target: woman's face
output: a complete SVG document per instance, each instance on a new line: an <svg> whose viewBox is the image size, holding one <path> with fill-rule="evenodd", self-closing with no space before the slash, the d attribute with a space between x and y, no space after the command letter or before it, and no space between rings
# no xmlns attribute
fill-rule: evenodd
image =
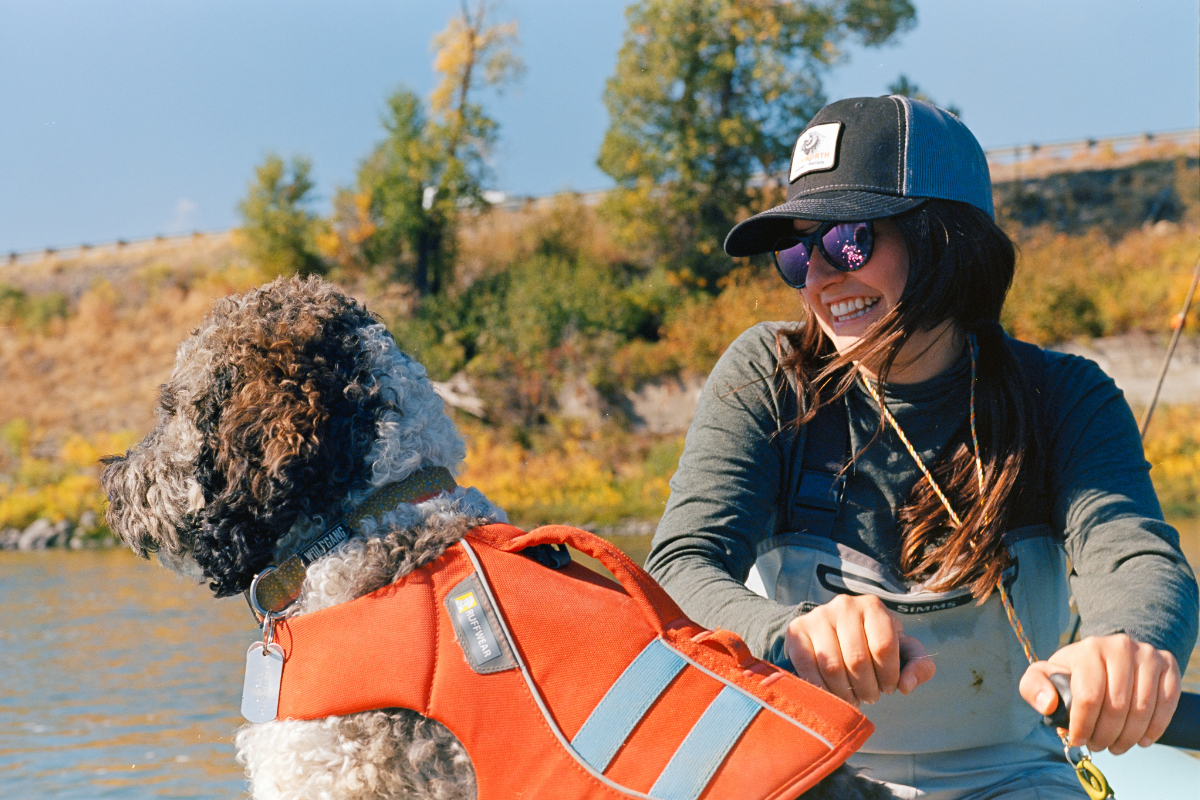
<svg viewBox="0 0 1200 800"><path fill-rule="evenodd" d="M805 287L800 291L819 324L839 353L844 353L860 341L869 328L897 305L906 285L909 267L906 244L899 231L889 219L874 220L874 245L871 255L862 268L852 272L841 272L829 265L817 248L810 258ZM821 223L795 220L797 231L809 232Z"/></svg>

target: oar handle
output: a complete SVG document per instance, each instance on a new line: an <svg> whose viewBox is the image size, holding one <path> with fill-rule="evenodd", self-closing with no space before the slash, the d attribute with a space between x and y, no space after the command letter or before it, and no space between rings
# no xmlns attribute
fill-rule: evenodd
<svg viewBox="0 0 1200 800"><path fill-rule="evenodd" d="M1072 699L1069 673L1049 673L1048 678L1055 688L1058 698L1054 711L1049 715L1043 715L1042 724L1057 728L1069 728L1069 715Z"/></svg>
<svg viewBox="0 0 1200 800"><path fill-rule="evenodd" d="M1184 691L1181 695L1175 712L1169 724L1157 743L1183 749L1200 750L1200 694ZM1069 725L1069 715L1072 699L1070 687L1070 675L1066 673L1053 673L1047 676L1058 694L1058 702L1052 714L1043 716L1043 724L1066 729Z"/></svg>

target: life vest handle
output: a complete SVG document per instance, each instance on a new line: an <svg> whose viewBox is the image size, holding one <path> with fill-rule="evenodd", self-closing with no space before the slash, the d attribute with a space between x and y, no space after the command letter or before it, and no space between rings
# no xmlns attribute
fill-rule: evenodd
<svg viewBox="0 0 1200 800"><path fill-rule="evenodd" d="M686 621L684 614L661 586L615 546L595 535L583 530L563 525L546 525L526 533L507 525L497 524L482 526L469 532L467 537L480 539L493 547L508 552L514 552L541 544L565 544L597 560L615 576L625 591L638 606L649 624L660 635L679 621Z"/></svg>

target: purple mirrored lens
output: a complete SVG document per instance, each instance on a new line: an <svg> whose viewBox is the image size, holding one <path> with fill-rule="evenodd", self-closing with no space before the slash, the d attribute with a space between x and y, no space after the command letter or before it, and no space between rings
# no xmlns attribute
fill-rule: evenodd
<svg viewBox="0 0 1200 800"><path fill-rule="evenodd" d="M871 254L873 243L873 236L871 225L866 222L840 223L833 227L820 238L823 250L830 260L832 266L841 271L854 271L864 266Z"/></svg>
<svg viewBox="0 0 1200 800"><path fill-rule="evenodd" d="M774 255L777 268L784 280L793 287L800 288L804 286L807 274L810 258L808 247L803 241L793 246L783 250L776 251Z"/></svg>

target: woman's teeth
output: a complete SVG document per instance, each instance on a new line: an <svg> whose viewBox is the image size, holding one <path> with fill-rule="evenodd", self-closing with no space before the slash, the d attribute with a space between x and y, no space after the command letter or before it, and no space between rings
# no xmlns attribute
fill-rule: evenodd
<svg viewBox="0 0 1200 800"><path fill-rule="evenodd" d="M880 298L868 298L859 297L829 305L829 307L835 322L843 322L854 319L863 315L878 302Z"/></svg>

